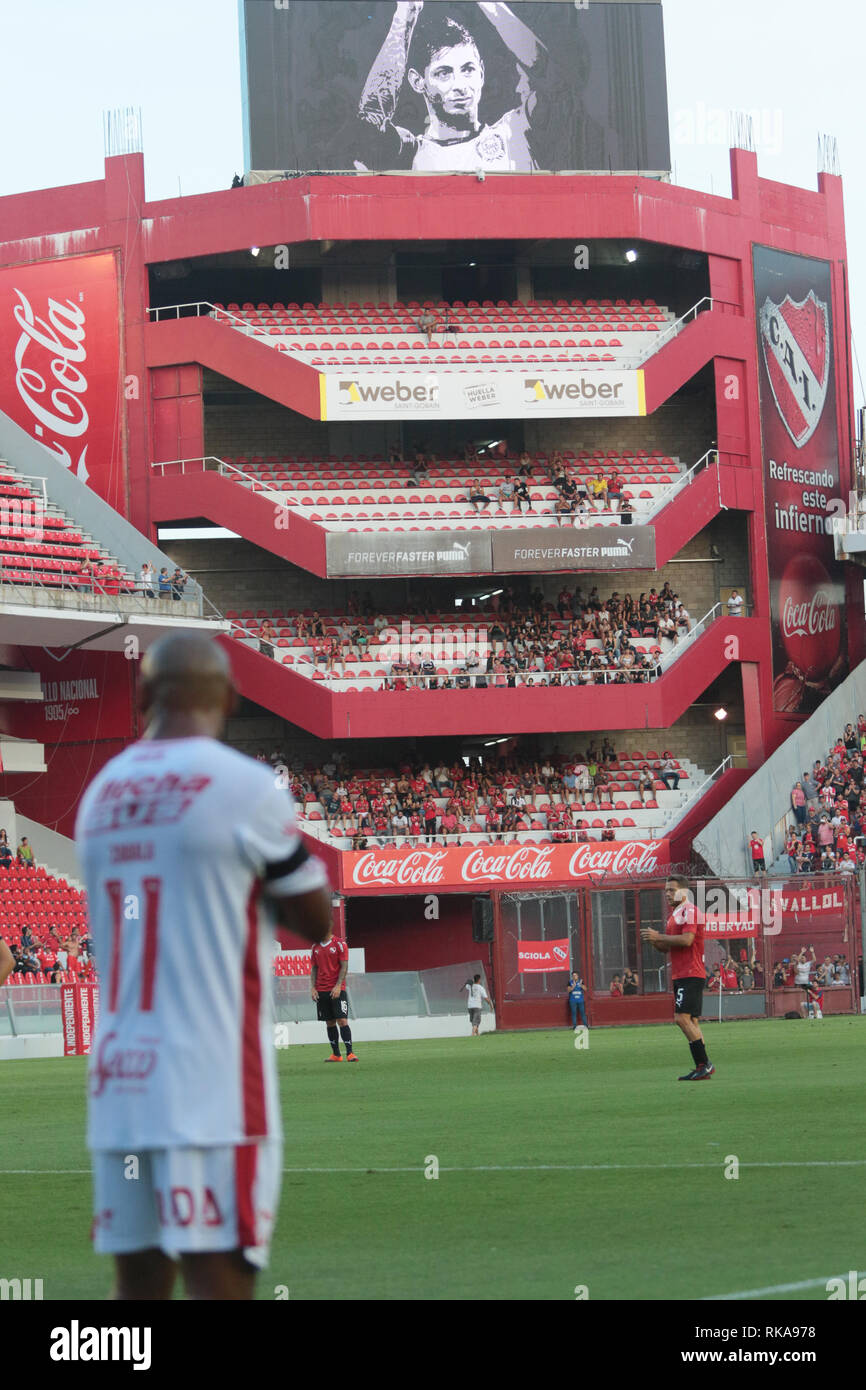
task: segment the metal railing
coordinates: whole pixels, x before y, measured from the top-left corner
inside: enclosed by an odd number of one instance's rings
[[[733,757],[729,753],[715,769],[704,778],[694,790],[689,789],[687,797],[680,807],[676,809],[676,815],[671,819],[666,828],[666,832],[675,827],[678,822],[684,817],[686,813],[713,783],[719,779],[723,773],[733,767]]]
[[[160,602],[170,602],[177,615],[203,617],[203,595],[194,593],[190,598],[149,599],[136,586],[138,581],[126,572],[122,572],[119,582],[128,587],[116,587],[94,576],[84,583],[74,583],[70,577],[59,574],[47,583],[40,571],[34,571],[32,578],[24,582],[12,579],[6,574],[0,575],[0,606],[11,590],[19,602],[35,607],[56,606],[60,594],[67,598],[75,596],[75,609],[104,613],[107,607],[115,608],[120,616],[133,612],[153,615],[162,611],[154,606]],[[62,607],[69,610],[73,606],[64,601]]]
[[[645,521],[649,522],[654,519],[671,500],[689,484],[698,473],[713,463],[718,463],[719,456],[718,449],[711,448],[686,472],[679,475],[671,484],[667,485],[661,495],[653,501],[652,505],[647,514]]]
[[[701,312],[711,311],[714,306],[714,299],[710,296],[704,296],[656,337],[643,353],[632,359],[628,359],[635,365],[639,365],[657,353],[663,345],[680,331],[691,318],[696,319]]]
[[[353,838],[360,834],[367,842],[367,848],[393,846],[398,848],[461,847],[485,842],[499,844],[534,844],[558,836],[557,843],[603,843],[601,828],[587,826],[583,831],[573,827],[540,827],[521,830],[490,830],[442,832],[429,836],[422,833],[416,836],[391,831],[380,835],[374,830],[337,835],[330,832],[324,822],[308,820],[299,815],[299,828],[307,835],[342,852],[351,851]],[[625,837],[617,833],[616,843],[625,839],[656,840],[665,838],[674,820],[659,826],[613,826],[615,832],[625,828],[629,833]],[[604,813],[598,810],[587,813],[594,818],[612,813],[615,808],[605,806]],[[615,817],[629,814],[620,808]],[[657,808],[642,808],[652,814]],[[630,808],[636,814],[642,814],[637,808]],[[658,811],[663,813],[665,808],[659,806]],[[674,808],[679,818],[680,808]]]

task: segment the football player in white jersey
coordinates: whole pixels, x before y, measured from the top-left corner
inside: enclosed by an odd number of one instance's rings
[[[484,65],[473,35],[452,17],[439,17],[418,25],[424,0],[398,0],[390,30],[367,78],[359,108],[356,167],[360,169],[410,169],[414,170],[528,172],[539,167],[532,149],[531,128],[543,86],[540,82],[548,51],[505,3],[479,3],[479,10],[487,17],[516,60],[522,102],[492,124],[481,124],[479,110],[485,78]],[[392,123],[404,79],[426,104],[427,122],[420,136]]]
[[[179,1261],[188,1296],[194,1299],[250,1299],[257,1268],[265,1263],[279,1198],[282,1138],[271,1013],[270,974],[274,925],[279,923],[315,943],[330,929],[331,901],[324,865],[308,853],[298,832],[292,794],[279,786],[273,770],[217,742],[235,700],[227,657],[217,644],[200,634],[180,633],[158,640],[143,659],[141,705],[148,723],[146,735],[102,768],[82,799],[75,833],[85,876],[91,933],[100,974],[100,1016],[90,1060],[88,1134],[94,1170],[94,1248],[115,1257],[117,1299],[170,1299]]]

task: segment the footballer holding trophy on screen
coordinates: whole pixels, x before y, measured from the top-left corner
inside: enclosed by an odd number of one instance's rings
[[[355,165],[358,169],[410,169],[423,171],[528,172],[546,166],[538,161],[533,146],[533,131],[543,123],[544,80],[550,59],[546,48],[505,3],[478,3],[478,8],[516,60],[518,104],[491,124],[482,123],[478,115],[485,82],[485,68],[475,37],[462,23],[442,12],[444,5],[423,12],[423,0],[398,0],[390,29],[367,77],[358,112]],[[418,135],[394,123],[393,119],[405,80],[427,107],[424,128]]]

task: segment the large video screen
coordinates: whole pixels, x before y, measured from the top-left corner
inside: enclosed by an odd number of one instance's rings
[[[661,0],[594,0],[585,6],[566,0],[516,0],[512,4],[437,0],[243,0],[241,40],[246,170],[286,172],[400,171],[494,173],[549,171],[667,173],[671,167]]]

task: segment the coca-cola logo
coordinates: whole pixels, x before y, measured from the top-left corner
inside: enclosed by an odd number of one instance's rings
[[[462,877],[465,882],[492,882],[503,880],[507,882],[542,881],[550,877],[552,868],[550,860],[553,852],[553,846],[524,845],[515,850],[491,850],[486,847],[478,847],[465,858],[462,867]]]
[[[629,841],[621,844],[598,847],[592,844],[583,844],[577,847],[569,862],[569,872],[572,877],[579,878],[600,872],[613,875],[646,874],[653,872],[658,864],[657,847],[653,842]]]
[[[58,456],[65,467],[73,469],[79,479],[85,483],[89,475],[86,463],[87,443],[74,458],[60,439],[81,440],[88,430],[90,421],[84,398],[88,388],[87,379],[79,365],[87,361],[85,309],[69,300],[61,302],[49,297],[47,320],[36,315],[28,298],[19,288],[14,290],[20,302],[13,309],[15,320],[21,331],[14,350],[15,383],[19,396],[34,419],[33,435]]]
[[[91,1093],[94,1098],[101,1095],[109,1081],[115,1080],[132,1081],[142,1081],[147,1079],[155,1069],[158,1059],[156,1051],[152,1049],[118,1048],[111,1050],[111,1044],[116,1041],[117,1034],[111,1031],[102,1040],[92,1065],[91,1074]]]
[[[821,587],[815,592],[810,600],[796,602],[790,594],[785,600],[782,613],[782,630],[785,637],[815,635],[831,632],[836,626],[838,614],[830,594]]]
[[[444,879],[446,850],[417,850],[404,855],[398,852],[392,857],[379,856],[375,851],[364,852],[355,863],[352,872],[353,881],[357,886],[368,885],[403,885],[438,884]]]

